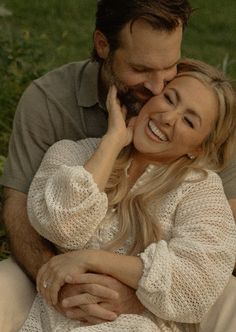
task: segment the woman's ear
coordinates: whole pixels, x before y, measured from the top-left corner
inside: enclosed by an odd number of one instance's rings
[[[96,49],[98,55],[101,59],[105,59],[108,57],[110,50],[109,44],[106,37],[101,31],[97,30],[94,33],[94,45]]]

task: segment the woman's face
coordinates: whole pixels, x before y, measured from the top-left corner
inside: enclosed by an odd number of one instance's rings
[[[211,88],[205,85],[198,79],[188,76],[178,76],[168,84],[160,95],[152,97],[144,106],[140,112],[135,123],[133,140],[137,153],[141,154],[148,162],[169,162],[189,153],[196,156],[201,152],[201,145],[204,140],[209,134],[217,118],[217,112],[218,106],[217,99]]]

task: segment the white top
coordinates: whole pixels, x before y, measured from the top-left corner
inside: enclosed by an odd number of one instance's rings
[[[185,182],[176,189],[167,194],[158,207],[154,201],[150,203],[150,210],[162,226],[162,240],[148,246],[140,256],[144,263],[144,271],[137,290],[137,296],[148,310],[142,315],[121,315],[116,321],[89,327],[81,327],[80,323],[66,319],[48,307],[38,295],[22,331],[44,331],[65,331],[69,331],[186,331],[192,327],[192,322],[197,324],[222,292],[228,281],[234,266],[236,249],[236,229],[233,216],[224,193],[220,178],[214,173],[209,170],[206,179],[200,181],[198,173],[191,173]],[[31,185],[28,197],[28,214],[33,227],[43,236],[55,244],[62,251],[86,248],[99,248],[114,236],[118,228],[118,221],[115,211],[108,211],[108,203],[105,192],[100,192],[90,173],[85,170],[83,166],[93,153],[100,140],[92,138],[76,142],[64,140],[53,145],[48,151]],[[151,175],[155,168],[150,166],[138,180],[132,189],[134,192]],[[127,253],[128,243],[118,250],[122,254]]]

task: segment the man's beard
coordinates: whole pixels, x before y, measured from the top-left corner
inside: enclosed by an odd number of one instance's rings
[[[136,86],[130,87],[126,85],[121,81],[116,73],[113,68],[113,55],[110,54],[103,64],[106,80],[106,85],[109,86],[114,84],[118,90],[117,95],[122,105],[125,105],[127,109],[127,119],[137,115],[143,106],[147,101],[149,99],[154,95],[141,84]],[[138,94],[142,94],[143,98],[138,97]]]

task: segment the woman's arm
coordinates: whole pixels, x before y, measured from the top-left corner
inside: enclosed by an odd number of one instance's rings
[[[53,145],[47,152],[30,188],[28,199],[28,212],[30,220],[35,229],[43,236],[55,244],[69,250],[81,249],[88,241],[94,233],[106,214],[107,210],[107,198],[105,193],[103,192],[115,161],[119,153],[124,146],[129,143],[132,137],[132,131],[131,126],[127,128],[124,119],[125,113],[119,104],[116,95],[116,89],[112,88],[108,94],[109,125],[106,135],[101,139],[100,144],[96,147],[95,139],[89,139],[81,141],[77,143],[70,141],[61,141]]]
[[[94,271],[98,273],[109,275],[113,277],[132,288],[136,290],[138,286],[139,281],[142,276],[143,272],[143,264],[141,258],[134,256],[127,256],[118,254],[111,252],[99,250],[97,251],[87,252],[88,256],[87,265],[88,263],[88,270]],[[76,277],[70,282],[76,282],[76,279],[79,284],[80,276]]]
[[[123,147],[131,143],[132,137],[132,129],[133,119],[129,124],[127,128],[125,121],[126,109],[120,106],[119,101],[117,97],[117,91],[115,87],[116,86],[112,86],[109,91],[107,99],[107,107],[109,114],[108,125],[108,129],[106,134],[102,139],[100,144],[93,155],[91,159],[84,165],[85,169],[91,173],[95,182],[101,191],[105,190],[106,185],[111,173],[114,163]]]
[[[200,182],[185,183],[175,213],[175,221],[172,230],[172,238],[168,242],[163,240],[149,246],[141,255],[144,266],[144,271],[136,294],[145,307],[157,316],[167,320],[171,320],[189,323],[195,323],[199,322],[221,293],[228,282],[231,275],[235,259],[236,237],[236,230],[233,217],[222,187],[221,181],[217,175],[211,173],[206,180]]]
[[[121,255],[111,252],[100,250],[80,250],[59,255],[53,258],[40,269],[37,279],[38,291],[46,298],[49,303],[56,304],[59,290],[66,283],[75,284],[83,282],[83,277],[80,281],[80,276],[87,272],[95,272],[101,274],[109,275],[113,277],[132,288],[137,289],[139,280],[142,276],[143,266],[141,259],[138,257]],[[49,287],[44,287],[45,282],[51,285]]]
[[[178,203],[173,227],[171,240],[167,242],[163,240],[152,244],[138,257],[129,257],[101,251],[81,251],[68,254],[58,262],[51,260],[52,264],[47,265],[39,279],[39,285],[42,289],[43,280],[52,278],[54,286],[46,292],[57,292],[57,288],[65,282],[71,283],[79,282],[80,274],[90,271],[108,274],[137,289],[137,295],[143,305],[155,315],[166,320],[173,320],[188,323],[195,323],[200,321],[203,316],[223,290],[229,279],[235,262],[236,233],[234,221],[230,208],[224,195],[222,186],[218,177],[214,176],[207,180],[197,183],[187,184],[188,188]]]
[[[105,193],[100,191],[93,179],[92,175],[84,169],[83,164],[93,152],[96,146],[96,140],[89,139],[78,142],[78,143],[66,140],[61,141],[53,145],[48,151],[31,185],[28,196],[28,213],[31,224],[41,235],[55,244],[68,250],[74,250],[82,247],[87,243],[106,214],[107,208],[107,197]]]

